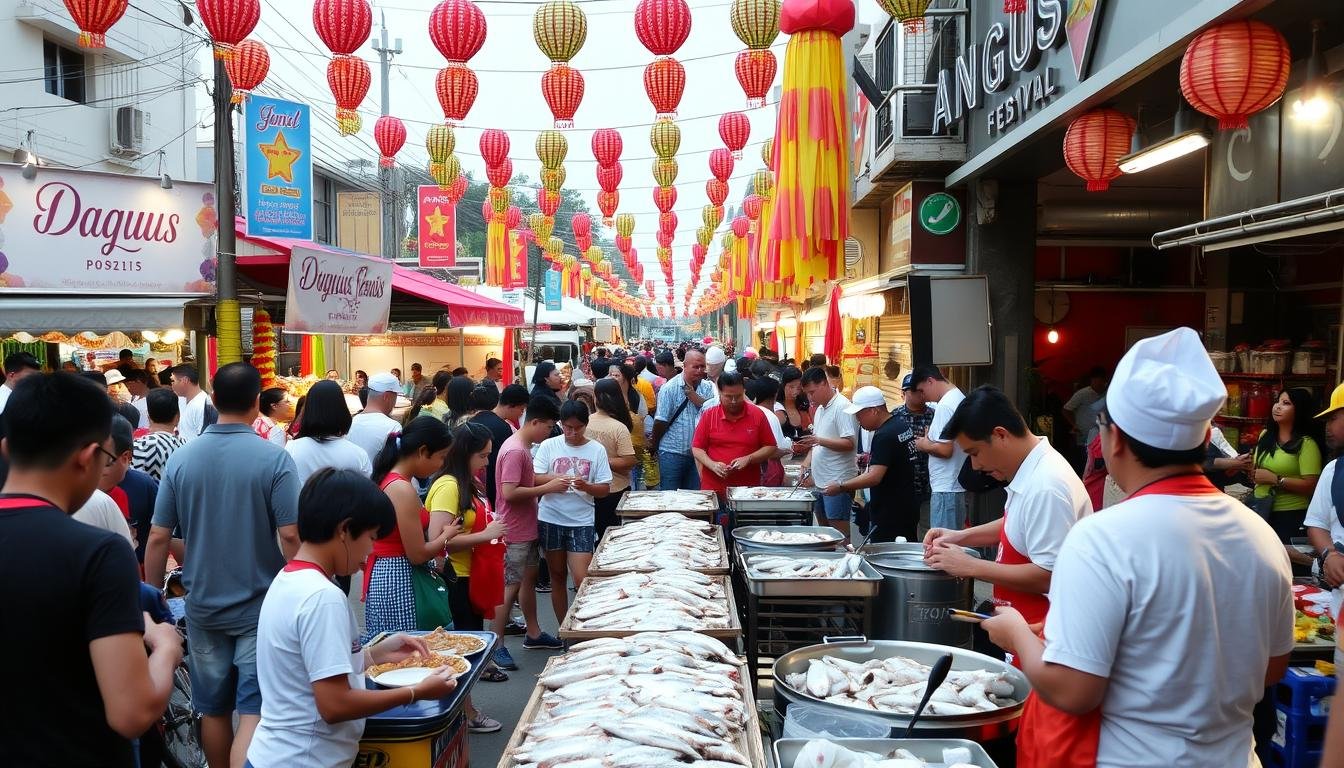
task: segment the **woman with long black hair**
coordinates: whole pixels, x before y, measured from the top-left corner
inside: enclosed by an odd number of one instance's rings
[[[475,388],[475,382],[467,376],[455,376],[448,382],[446,393],[449,413],[443,418],[450,428],[455,429],[469,421],[477,411],[474,405],[472,395]]]
[[[435,390],[432,386],[426,386],[414,397],[413,404],[411,408],[405,414],[402,421],[403,426],[408,425],[411,421],[420,416],[433,417],[428,408],[437,401],[437,394]]]
[[[779,415],[784,436],[792,440],[811,435],[812,422],[809,403],[802,391],[802,370],[792,365],[781,368],[779,392],[774,408]]]
[[[558,392],[563,388],[563,378],[555,364],[548,361],[537,362],[531,381],[533,386],[529,394],[534,397],[545,397],[554,401],[557,407],[561,407],[562,402]]]
[[[598,541],[608,528],[618,524],[616,510],[625,492],[631,485],[631,472],[636,464],[636,451],[632,438],[632,422],[627,398],[623,395],[619,382],[611,377],[598,380],[594,387],[596,410],[590,418],[586,436],[602,445],[606,451],[612,475],[609,495],[595,499],[595,532]]]
[[[619,384],[621,393],[628,405],[630,418],[630,432],[636,455],[636,463],[630,472],[629,487],[637,489],[643,488],[642,479],[647,431],[653,425],[647,420],[650,405],[636,386],[638,374],[634,365],[627,362],[611,365],[608,376]]]
[[[1304,523],[1306,512],[1323,468],[1322,450],[1323,440],[1319,424],[1314,417],[1318,409],[1314,396],[1306,388],[1290,388],[1280,393],[1256,445],[1253,457],[1256,507],[1261,509],[1273,499],[1268,521],[1285,544],[1295,537],[1305,537]],[[1289,554],[1296,564],[1309,566],[1312,560],[1289,546]]]

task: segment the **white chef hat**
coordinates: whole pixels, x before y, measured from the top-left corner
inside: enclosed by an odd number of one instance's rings
[[[1156,337],[1140,340],[1125,355],[1117,366],[1107,392],[1107,410],[1113,422],[1124,432],[1138,441],[1155,448],[1171,450],[1188,450],[1199,447],[1207,438],[1213,417],[1222,407],[1226,399],[1226,388],[1195,331],[1183,327]]]

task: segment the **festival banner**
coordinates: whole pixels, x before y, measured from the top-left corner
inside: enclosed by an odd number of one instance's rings
[[[372,335],[386,332],[389,316],[393,267],[391,262],[380,259],[295,246],[291,253],[284,329],[287,333]]]
[[[22,177],[19,165],[0,165],[0,291],[35,291],[59,293],[210,295],[215,292],[218,222],[212,185],[175,180],[173,189],[161,189],[158,177],[65,170],[45,165],[31,181]]]
[[[447,193],[437,185],[419,185],[418,190],[418,207],[419,227],[418,250],[419,266],[423,268],[443,268],[456,266],[456,206]]]
[[[243,189],[247,235],[268,236],[305,240],[313,239],[313,214],[311,134],[311,111],[308,105],[259,96],[252,93],[246,101],[244,133],[244,178]]]
[[[528,233],[518,230],[509,231],[509,247],[504,272],[503,288],[506,290],[527,288],[528,282]]]
[[[548,268],[544,273],[544,300],[545,308],[549,311],[557,311],[562,309],[561,285],[562,279],[562,273]]]
[[[383,223],[381,194],[377,192],[359,191],[341,191],[336,193],[337,247],[367,255],[382,256],[382,231]]]

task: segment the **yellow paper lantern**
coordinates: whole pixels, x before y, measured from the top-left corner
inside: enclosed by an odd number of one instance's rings
[[[655,121],[650,130],[650,144],[656,156],[661,159],[670,159],[676,155],[681,142],[681,130],[673,121],[665,119]]]
[[[562,165],[554,168],[544,168],[541,172],[541,181],[543,189],[552,192],[559,192],[566,178],[566,170]]]
[[[560,167],[567,155],[568,145],[567,139],[561,132],[554,130],[545,130],[540,133],[536,140],[536,154],[545,169],[554,169]]]
[[[426,148],[431,161],[443,164],[455,150],[455,133],[450,126],[443,124],[435,124],[429,129],[426,136]]]
[[[659,159],[653,163],[653,176],[657,184],[662,187],[670,187],[674,185],[678,174],[679,168],[677,161],[673,159]]]
[[[577,54],[586,41],[587,27],[586,16],[581,8],[571,0],[553,0],[538,7],[535,13],[533,22],[534,38],[539,49],[555,64],[568,62]]]
[[[635,215],[628,213],[621,213],[616,216],[616,228],[618,235],[625,237],[631,237],[636,224]]]

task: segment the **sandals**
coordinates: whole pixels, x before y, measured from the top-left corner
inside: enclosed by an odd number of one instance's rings
[[[480,679],[489,682],[505,682],[509,680],[509,676],[497,667],[492,664],[482,672]]]

